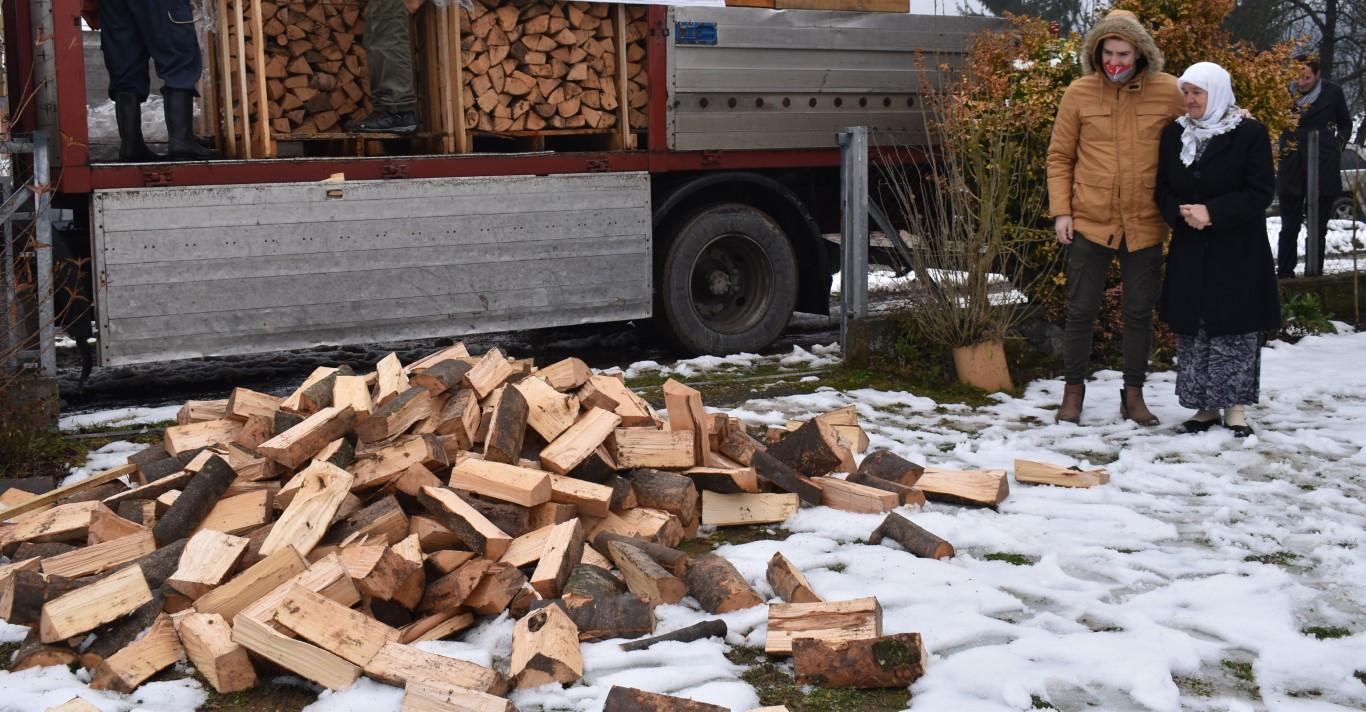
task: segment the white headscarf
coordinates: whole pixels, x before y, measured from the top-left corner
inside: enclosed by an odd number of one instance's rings
[[[1206,110],[1200,119],[1194,119],[1188,114],[1178,117],[1178,122],[1183,126],[1181,158],[1184,165],[1190,166],[1196,158],[1201,144],[1236,127],[1242,119],[1242,111],[1236,104],[1229,74],[1223,67],[1211,62],[1199,62],[1188,68],[1178,81],[1178,88],[1190,84],[1207,92]]]

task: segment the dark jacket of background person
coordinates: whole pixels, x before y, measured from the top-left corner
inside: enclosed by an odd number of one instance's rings
[[[1341,154],[1351,135],[1352,124],[1345,97],[1340,86],[1321,79],[1322,88],[1319,97],[1301,114],[1297,127],[1282,133],[1279,143],[1280,165],[1276,187],[1277,192],[1284,195],[1307,196],[1308,137],[1311,132],[1319,132],[1319,159],[1318,163],[1319,191],[1320,196],[1335,196],[1343,192],[1340,172]]]
[[[1176,334],[1196,334],[1202,326],[1209,336],[1246,334],[1279,328],[1281,322],[1278,289],[1263,213],[1271,201],[1275,185],[1269,133],[1263,125],[1246,117],[1234,130],[1212,138],[1201,156],[1187,168],[1180,160],[1182,126],[1174,121],[1163,131],[1159,147],[1159,161],[1155,200],[1165,222],[1173,228],[1160,304],[1160,316]],[[1212,223],[1201,231],[1189,226],[1178,212],[1181,204],[1205,204]]]

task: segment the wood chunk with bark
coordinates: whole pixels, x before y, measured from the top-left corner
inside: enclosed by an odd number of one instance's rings
[[[230,621],[241,611],[281,585],[306,571],[309,566],[292,546],[282,549],[256,563],[224,584],[197,599],[194,605],[197,612],[218,614]]]
[[[1109,483],[1110,478],[1105,469],[1099,468],[1085,471],[1073,468],[1067,468],[1049,463],[1017,459],[1014,461],[1015,477],[1017,482],[1080,488],[1087,488]]]
[[[263,416],[272,420],[284,399],[244,388],[238,387],[233,389],[227,401],[226,408],[226,415],[242,420],[248,420],[254,416]]]
[[[420,373],[438,363],[448,360],[457,360],[464,361],[471,358],[467,348],[463,343],[458,342],[450,346],[441,349],[411,363],[404,367],[405,372],[411,375]]]
[[[796,682],[800,685],[812,685],[830,688],[905,688],[924,674],[926,655],[920,635],[916,633],[903,633],[881,637],[852,640],[824,640],[816,638],[799,638],[792,643]]]
[[[669,429],[673,431],[689,431],[694,439],[695,465],[702,466],[706,464],[710,450],[706,415],[700,392],[671,378],[663,386],[665,403],[669,416]]]
[[[283,582],[245,607],[234,619],[248,618],[274,626],[274,616],[280,604],[295,586],[306,588],[348,607],[360,601],[361,595],[339,555],[332,553],[315,562],[304,571]]]
[[[727,468],[717,467],[694,467],[683,471],[683,475],[689,477],[699,490],[707,490],[724,494],[759,493],[759,488],[757,475],[752,467]]]
[[[540,369],[532,374],[543,379],[557,391],[565,392],[578,389],[592,376],[591,370],[582,359],[570,357]]]
[[[163,446],[172,457],[221,443],[231,442],[243,426],[242,421],[230,417],[167,427],[164,435]]]
[[[637,469],[631,475],[630,481],[635,493],[639,506],[664,510],[679,517],[683,521],[691,521],[696,514],[699,501],[699,495],[692,479],[688,476],[651,469]]]
[[[768,563],[766,575],[768,582],[778,596],[788,603],[813,603],[825,600],[814,592],[804,575],[791,561],[780,552],[775,552]]]
[[[547,442],[552,442],[575,423],[580,410],[580,403],[577,397],[559,392],[546,381],[537,376],[531,376],[517,383],[514,387],[522,397],[527,407],[527,425]]]
[[[860,513],[883,513],[892,511],[900,505],[900,498],[896,493],[832,477],[816,477],[809,480],[822,489],[822,505],[839,510]]]
[[[732,494],[722,494],[710,491],[703,491],[701,499],[702,503],[701,520],[703,524],[718,526],[731,526],[755,524],[782,523],[798,511],[800,503],[797,495],[788,493]]]
[[[354,479],[351,473],[324,462],[315,461],[301,473],[303,480],[300,490],[273,526],[261,547],[260,556],[267,556],[286,546],[292,546],[305,556],[322,538],[352,486]]]
[[[689,431],[663,431],[653,428],[618,428],[610,440],[613,456],[621,469],[646,468],[687,468],[694,465],[696,458],[693,434]]]
[[[416,423],[433,415],[434,402],[429,391],[419,386],[413,386],[385,402],[354,428],[357,436],[361,443],[369,443],[385,441],[406,432]]]
[[[797,494],[801,500],[813,505],[821,505],[823,498],[820,488],[801,476],[789,466],[765,451],[757,451],[752,454],[750,463],[759,479],[783,491]]]
[[[483,556],[495,559],[500,558],[512,541],[512,537],[501,530],[450,489],[425,487],[419,492],[418,500],[436,519],[456,533],[468,547]]]
[[[603,712],[730,712],[728,708],[683,698],[614,685],[607,696]]]
[[[44,560],[41,565],[44,574],[57,575],[74,578],[98,574],[116,567],[133,561],[156,550],[156,545],[151,532],[147,530],[141,530],[132,534],[99,544],[88,546]]]
[[[220,695],[250,689],[256,684],[256,674],[245,648],[232,641],[230,627],[222,615],[214,614],[192,613],[179,620],[177,631],[189,660]]]
[[[388,643],[398,639],[400,632],[362,613],[341,605],[326,597],[295,584],[288,592],[275,611],[275,620],[304,639],[355,665],[363,667]]]
[[[441,361],[411,376],[410,383],[414,386],[420,386],[424,388],[433,396],[450,391],[456,391],[460,389],[466,375],[471,369],[471,365],[464,360],[451,358]]]
[[[493,670],[470,662],[425,651],[400,643],[389,643],[382,648],[364,668],[366,675],[387,684],[402,685],[406,681],[416,680],[444,682],[496,695],[503,695],[507,689],[507,682],[500,674]]]
[[[12,571],[0,585],[0,619],[14,625],[35,626],[39,622],[43,607],[47,602],[60,597],[81,587],[82,583],[65,577],[44,575],[37,568],[38,560],[34,559],[35,568]]]
[[[594,565],[579,563],[573,567],[571,574],[562,589],[562,597],[566,599],[577,598],[610,598],[627,592],[625,585],[608,570]]]
[[[751,436],[741,427],[736,427],[729,430],[721,443],[721,453],[742,466],[750,466],[754,453],[764,451],[765,447]]]
[[[73,665],[79,663],[79,657],[75,651],[63,644],[48,645],[42,642],[38,630],[31,628],[18,648],[6,662],[6,668],[9,672],[16,673],[30,668]]]
[[[552,494],[551,476],[543,471],[533,470],[509,464],[484,460],[466,459],[455,466],[452,470],[449,482],[451,488],[463,490],[526,507],[531,507],[550,501]]]
[[[951,544],[913,523],[900,514],[892,512],[884,520],[869,536],[868,543],[875,545],[880,543],[885,538],[890,538],[902,545],[906,550],[918,557],[938,559],[954,557],[955,550]]]
[[[456,494],[463,500],[491,522],[499,529],[514,538],[531,531],[530,522],[530,509],[516,504],[486,499],[471,493],[457,490]]]
[[[578,629],[571,618],[559,607],[549,606],[531,613],[519,620],[514,629],[509,674],[516,687],[526,689],[550,683],[570,684],[582,678],[583,662]]]
[[[551,502],[576,505],[579,514],[597,517],[605,517],[610,513],[613,490],[610,486],[588,482],[574,478],[560,475],[551,475]]]
[[[810,603],[773,604],[768,607],[768,629],[764,652],[769,655],[791,655],[794,640],[801,638],[813,638],[830,641],[876,638],[882,635],[882,613],[880,605],[874,596],[851,600]]]
[[[593,526],[589,532],[590,539],[595,539],[600,532],[610,532],[627,536],[639,537],[667,546],[677,546],[683,538],[682,524],[676,516],[662,510],[642,507],[620,512],[610,512]]]
[[[906,486],[914,486],[925,471],[924,467],[901,457],[889,451],[877,451],[866,456],[859,466],[858,473],[861,477],[870,477],[897,483]]]
[[[614,375],[592,375],[579,391],[580,399],[585,403],[611,410],[621,416],[623,428],[656,428],[658,424],[653,411],[647,402],[631,390],[622,380]]]
[[[851,460],[847,449],[841,444],[839,436],[832,426],[819,419],[812,419],[768,449],[767,453],[787,465],[799,474],[809,477],[818,477],[843,469]]]
[[[409,437],[373,450],[359,453],[356,461],[347,468],[355,477],[352,489],[358,492],[386,484],[416,464],[421,464],[431,469],[439,469],[449,463],[445,451],[434,436],[418,435]]]
[[[492,348],[483,355],[470,371],[465,374],[464,381],[469,388],[473,389],[477,396],[481,400],[488,397],[492,392],[507,381],[514,374],[514,369],[500,349]]]
[[[586,459],[613,433],[621,421],[621,417],[612,412],[598,408],[592,408],[580,417],[574,424],[542,450],[539,456],[542,465],[552,472],[562,475],[567,474]]]
[[[395,353],[389,353],[376,363],[376,379],[373,400],[375,406],[381,407],[393,398],[406,391],[411,387],[408,376]]]
[[[883,490],[896,494],[901,505],[923,507],[926,501],[926,497],[920,489],[897,482],[863,474],[859,472],[849,476],[846,481],[852,483]]]
[[[320,410],[262,444],[257,449],[260,454],[289,468],[294,469],[304,464],[327,445],[350,430],[355,420],[355,413],[349,406],[341,407],[332,406]]]
[[[142,637],[104,660],[94,672],[90,687],[97,690],[112,690],[127,694],[131,692],[158,672],[180,660],[183,650],[169,615],[161,614]]]
[[[683,577],[689,591],[707,612],[715,614],[739,610],[762,604],[763,600],[758,596],[730,562],[719,555],[708,554],[692,558]]]
[[[495,463],[514,464],[519,460],[527,428],[528,412],[528,403],[516,387],[506,387],[501,389],[490,417],[489,429],[484,439],[483,459]]]
[[[232,640],[256,655],[283,668],[330,689],[341,690],[351,686],[359,675],[359,669],[345,660],[316,646],[289,637],[267,624],[246,616],[239,616],[233,620]]]
[[[494,562],[482,558],[469,560],[451,572],[433,582],[427,586],[423,598],[417,607],[418,612],[424,612],[454,609],[462,605],[471,592],[476,588]]]
[[[645,639],[621,644],[620,648],[624,651],[633,651],[647,649],[660,642],[690,642],[711,637],[718,637],[724,640],[728,632],[726,622],[720,619],[709,619],[670,632]]]
[[[530,579],[530,584],[539,595],[546,598],[558,597],[568,579],[573,568],[581,560],[584,543],[584,533],[580,522],[576,519],[553,526],[545,541],[544,550]]]
[[[389,544],[395,544],[410,536],[410,523],[399,502],[394,496],[388,495],[374,502],[331,527],[323,540],[324,543],[339,544],[354,537],[377,537]]]
[[[1003,470],[959,471],[933,467],[928,467],[920,478],[916,481],[916,485],[929,500],[986,507],[996,509],[1009,493],[1008,478]]]
[[[333,384],[332,399],[332,405],[341,408],[350,407],[356,415],[358,422],[364,421],[375,408],[369,388],[363,376],[338,376]]]
[[[40,617],[41,642],[50,644],[80,635],[134,611],[153,598],[140,567],[133,565],[85,586],[48,601],[43,605]]]
[[[608,549],[630,591],[656,605],[677,603],[688,594],[688,587],[678,578],[665,569],[641,549],[620,541],[610,542]]]
[[[166,582],[170,587],[192,599],[196,599],[223,583],[245,553],[248,542],[245,538],[234,536],[211,530],[205,530],[197,533],[188,540],[179,559],[177,569]]]
[[[400,712],[518,712],[509,700],[482,692],[444,682],[417,680],[410,680],[405,683]]]
[[[496,615],[507,609],[527,582],[526,576],[518,569],[507,564],[494,563],[487,569],[483,578],[464,601],[465,606],[476,613],[484,615]]]
[[[653,633],[656,620],[653,606],[647,601],[630,592],[614,596],[590,598],[578,598],[536,601],[531,605],[534,611],[546,606],[561,606],[578,627],[580,642],[586,642],[617,638],[632,638]]]
[[[610,555],[610,543],[615,542],[620,542],[634,546],[642,550],[667,570],[675,576],[682,576],[690,559],[688,554],[682,551],[637,537],[627,536],[608,531],[597,531],[592,541],[593,546],[606,555]]]

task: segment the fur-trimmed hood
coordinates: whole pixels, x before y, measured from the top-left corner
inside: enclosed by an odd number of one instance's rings
[[[1113,10],[1090,29],[1085,38],[1081,61],[1084,74],[1090,74],[1100,70],[1096,57],[1098,49],[1105,38],[1118,38],[1126,40],[1134,44],[1139,54],[1147,63],[1145,70],[1151,77],[1164,69],[1164,57],[1152,37],[1133,13],[1125,10]]]

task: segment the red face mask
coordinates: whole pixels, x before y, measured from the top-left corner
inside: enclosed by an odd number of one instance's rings
[[[1103,68],[1106,74],[1113,80],[1117,81],[1127,77],[1133,71],[1134,64],[1126,65],[1119,65],[1108,63],[1104,63]]]

